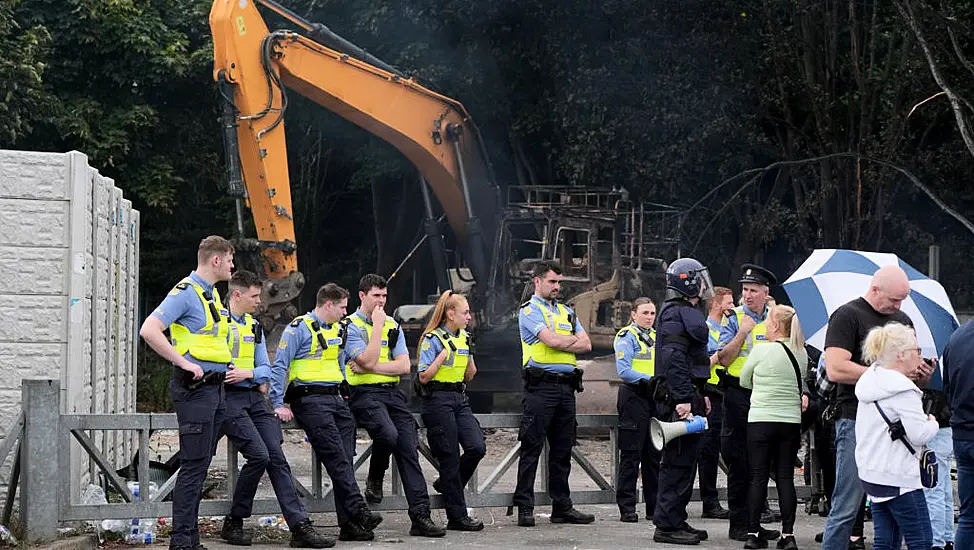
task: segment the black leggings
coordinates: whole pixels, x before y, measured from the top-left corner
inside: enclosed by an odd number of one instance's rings
[[[749,464],[748,520],[747,533],[758,533],[760,528],[760,521],[767,495],[767,491],[772,465],[776,467],[776,482],[779,504],[782,517],[782,533],[793,534],[797,503],[797,497],[794,482],[794,461],[800,446],[800,423],[762,422],[751,422],[747,428],[747,440]]]

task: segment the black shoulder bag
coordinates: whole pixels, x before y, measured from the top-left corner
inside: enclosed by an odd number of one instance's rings
[[[901,421],[891,422],[877,401],[874,404],[879,413],[889,427],[889,433],[892,440],[900,440],[906,447],[908,451],[918,459],[921,483],[924,488],[935,488],[938,482],[938,464],[935,452],[929,449],[926,449],[918,455],[913,447],[907,440],[905,430]]]

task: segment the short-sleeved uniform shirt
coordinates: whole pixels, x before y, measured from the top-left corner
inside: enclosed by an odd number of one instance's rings
[[[306,323],[300,322],[296,326],[290,325],[286,328],[278,345],[275,357],[269,392],[270,402],[274,408],[282,407],[290,365],[293,360],[307,357],[310,353],[312,338],[311,332]],[[296,384],[329,386],[336,385],[338,382],[312,381],[295,381]],[[331,325],[324,323],[313,311],[306,314],[324,328],[330,329]],[[339,354],[338,361],[344,376],[346,359],[345,351],[341,350]]]
[[[203,304],[193,287],[188,285],[183,289],[173,288],[159,306],[153,311],[152,315],[159,319],[166,328],[175,323],[185,326],[188,330],[195,332],[203,328],[206,323],[206,315]],[[227,370],[227,364],[202,361],[193,357],[188,352],[183,356],[190,361],[198,365],[206,372],[212,371],[223,372]],[[204,291],[213,293],[214,286],[194,271],[190,273],[189,278],[202,287]],[[225,309],[220,315],[229,315]]]
[[[555,331],[554,327],[549,326],[541,307],[548,312],[550,318],[554,319],[557,315],[557,308],[554,303],[546,301],[534,294],[528,304],[520,309],[518,320],[521,340],[529,345],[540,342],[538,335],[545,327]],[[534,367],[557,373],[572,373],[576,366],[565,364],[550,364],[542,365],[529,360],[525,368]],[[584,331],[576,316],[574,325],[576,334],[582,334]],[[568,308],[570,314],[575,313],[572,309]]]
[[[254,344],[254,375],[252,379],[244,380],[235,385],[241,387],[253,387],[258,386],[270,380],[271,372],[271,367],[266,347],[266,341],[262,329],[257,325],[261,333],[260,341]],[[231,313],[231,321],[242,327],[245,325],[245,317],[237,317]],[[254,336],[246,336],[245,334],[244,338],[254,338]]]
[[[363,335],[359,327],[350,322],[348,325],[347,341],[345,349],[345,362],[356,359],[366,349],[369,335]],[[394,359],[403,355],[408,355],[405,336],[400,332],[398,340],[391,349],[391,358]],[[354,314],[364,321],[371,331],[372,323],[359,308]],[[393,320],[397,328],[400,325]]]

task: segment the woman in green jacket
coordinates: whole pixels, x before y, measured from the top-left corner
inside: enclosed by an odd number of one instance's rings
[[[808,405],[808,398],[805,393],[804,376],[808,359],[804,348],[805,340],[795,311],[792,307],[775,305],[770,311],[766,323],[768,344],[755,346],[742,368],[740,379],[742,387],[752,389],[747,432],[749,462],[748,525],[749,538],[744,545],[745,549],[768,548],[767,541],[759,537],[761,515],[766,498],[771,466],[776,465],[776,481],[782,518],[782,536],[777,545],[780,550],[796,550],[797,546],[793,535],[797,504],[793,466],[800,445],[801,433],[800,428],[801,414]]]

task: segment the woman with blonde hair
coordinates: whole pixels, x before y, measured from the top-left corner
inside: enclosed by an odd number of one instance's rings
[[[797,545],[793,534],[797,505],[793,466],[800,446],[801,434],[801,415],[809,403],[804,382],[808,359],[804,348],[805,340],[795,310],[788,306],[774,305],[769,312],[766,323],[768,340],[778,344],[755,346],[741,370],[740,381],[742,387],[752,389],[751,404],[748,414],[747,439],[749,463],[748,519],[746,549],[767,548],[769,543],[761,535],[760,520],[764,507],[772,464],[776,465],[776,480],[782,519],[781,537],[776,547],[785,550],[797,550]]]
[[[471,318],[469,305],[465,297],[448,290],[441,295],[424,330],[425,335],[418,350],[418,393],[422,397],[421,414],[426,427],[429,446],[439,464],[439,478],[432,483],[434,489],[444,495],[448,520],[447,529],[462,531],[481,531],[484,523],[468,516],[463,489],[487,451],[482,429],[472,413],[465,390],[466,384],[476,375],[476,365],[470,351],[470,336],[465,330]],[[461,446],[464,452],[462,456],[458,453]]]
[[[863,344],[863,359],[869,366],[856,384],[855,393],[858,399],[855,456],[860,480],[870,500],[875,532],[874,550],[900,549],[903,538],[909,550],[929,550],[932,545],[932,528],[921,479],[918,458],[924,447],[940,430],[936,417],[923,413],[922,392],[909,377],[922,370],[923,361],[914,329],[895,322],[870,330]]]

